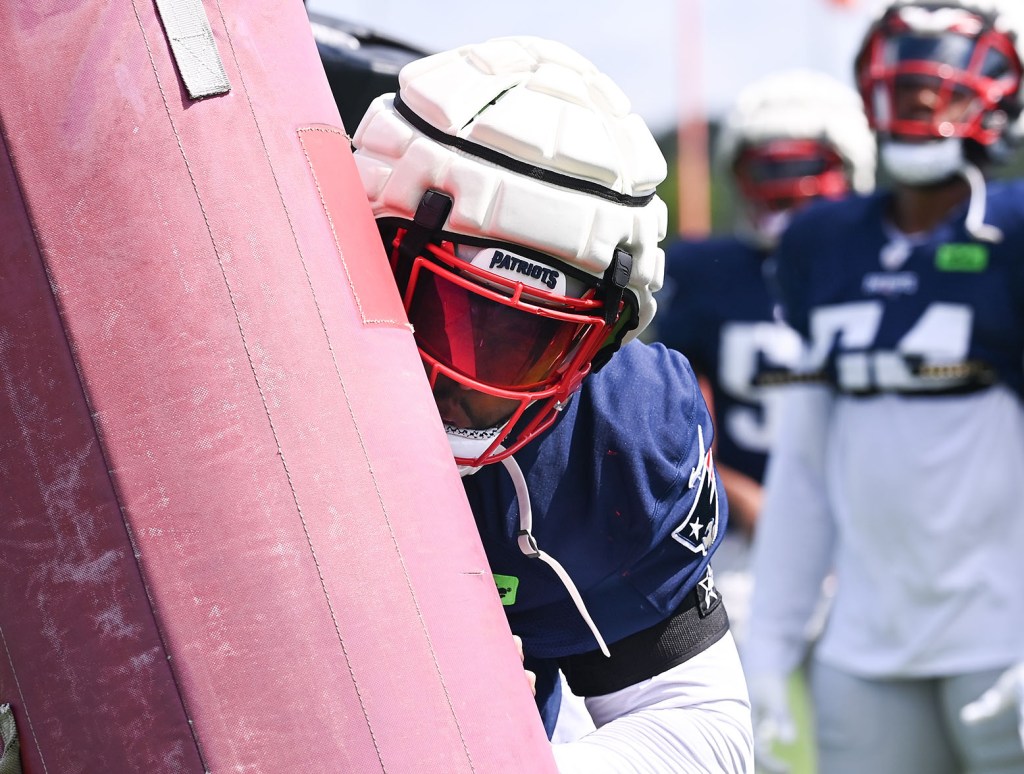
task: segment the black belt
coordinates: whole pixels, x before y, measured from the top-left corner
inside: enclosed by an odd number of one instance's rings
[[[611,658],[597,650],[558,659],[558,663],[574,693],[581,696],[596,696],[611,693],[655,676],[694,657],[721,639],[729,629],[728,616],[717,589],[711,592],[717,596],[711,605],[707,604],[708,591],[697,588],[688,594],[676,612],[661,622],[610,645]]]
[[[862,389],[847,388],[839,384],[833,367],[813,372],[797,373],[782,369],[773,369],[762,372],[754,380],[754,387],[784,386],[791,384],[824,384],[833,388],[837,393],[856,398],[872,397],[885,394],[892,394],[908,397],[936,397],[972,394],[989,388],[1000,380],[994,368],[983,361],[971,360],[953,364],[939,365],[924,364],[919,357],[903,356],[911,375],[920,380],[920,389],[892,389],[873,387]],[[928,388],[928,379],[939,380],[956,380],[953,384],[939,388]]]

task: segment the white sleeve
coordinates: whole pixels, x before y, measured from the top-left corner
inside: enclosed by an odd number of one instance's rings
[[[610,694],[585,699],[587,707],[598,729],[576,741],[552,746],[560,774],[661,774],[667,771],[699,771],[717,774],[753,774],[752,737],[749,702],[735,643],[728,632],[721,640],[689,660],[654,677]]]
[[[807,649],[808,627],[821,601],[823,583],[833,566],[835,527],[828,503],[825,475],[826,445],[834,395],[831,389],[820,385],[794,385],[782,389],[780,421],[768,462],[763,507],[757,523],[752,554],[753,589],[748,635],[743,650],[743,662],[748,675],[787,674],[799,665]]]

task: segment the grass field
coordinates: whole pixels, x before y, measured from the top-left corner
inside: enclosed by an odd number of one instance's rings
[[[810,703],[806,684],[801,671],[791,679],[789,687],[791,705],[797,730],[797,741],[790,745],[778,745],[775,751],[779,758],[790,765],[790,774],[816,774],[816,767],[813,744],[813,726],[811,718]]]

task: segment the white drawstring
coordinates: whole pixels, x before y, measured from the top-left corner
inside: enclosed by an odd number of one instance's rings
[[[610,652],[603,638],[589,613],[577,588],[563,566],[549,555],[540,550],[532,533],[532,511],[525,477],[515,459],[510,456],[501,460],[513,480],[518,500],[520,529],[518,533],[518,545],[523,554],[532,558],[538,558],[552,568],[565,587],[581,615],[593,634],[602,652],[606,657],[610,657]]]
[[[961,170],[961,174],[968,183],[970,188],[970,200],[965,223],[966,230],[977,240],[992,243],[1000,243],[1003,239],[1003,233],[998,227],[985,223],[987,186],[983,175],[977,167],[966,162]]]

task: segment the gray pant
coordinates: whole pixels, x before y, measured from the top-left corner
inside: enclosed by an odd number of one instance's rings
[[[820,774],[1024,774],[1024,748],[1018,735],[1016,713],[1009,713],[973,727],[966,726],[959,720],[959,708],[978,697],[995,682],[1003,669],[932,679],[881,680],[858,678],[814,660],[810,669],[810,685],[814,708]]]

